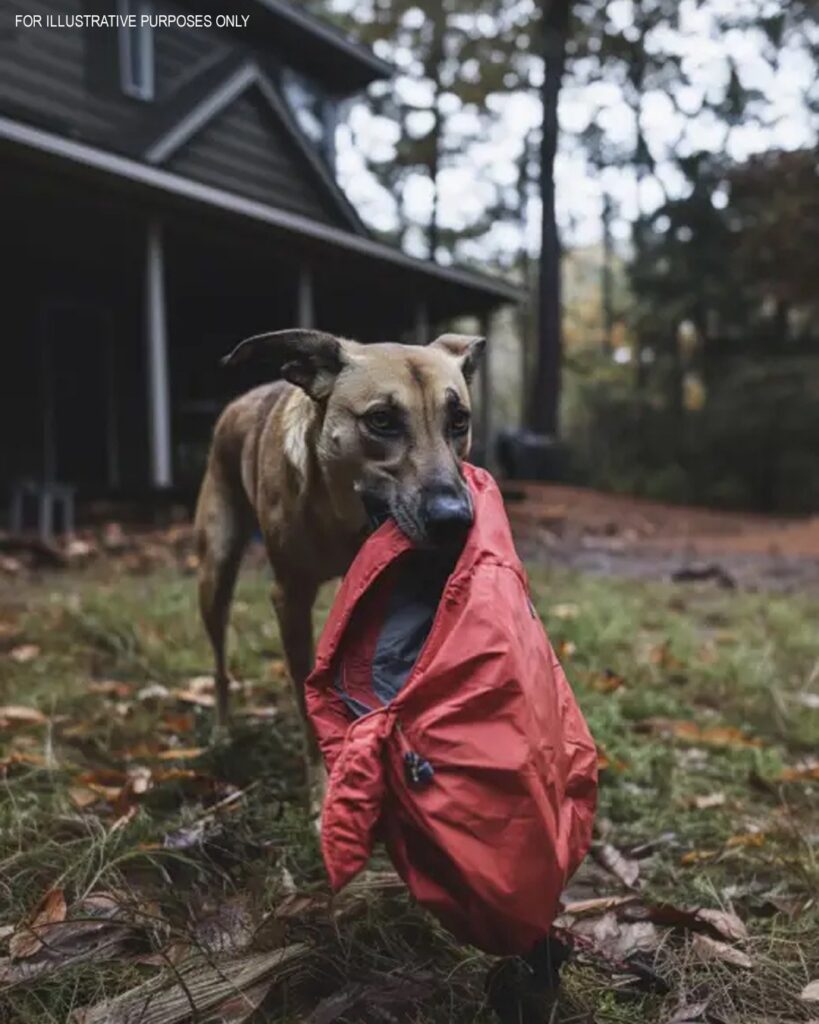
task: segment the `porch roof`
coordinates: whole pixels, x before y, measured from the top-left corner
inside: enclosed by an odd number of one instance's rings
[[[197,207],[253,224],[292,246],[308,259],[312,256],[345,260],[344,267],[357,267],[361,281],[374,272],[385,274],[409,296],[427,302],[430,321],[459,315],[487,313],[501,304],[521,302],[525,292],[510,282],[479,273],[419,260],[385,244],[170,172],[0,116],[0,151],[55,168],[61,173],[72,173],[125,187],[144,196],[187,207]]]

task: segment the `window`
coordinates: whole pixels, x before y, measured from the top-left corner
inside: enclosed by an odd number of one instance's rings
[[[151,0],[118,0],[117,7],[118,15],[136,21],[135,25],[122,24],[119,29],[119,51],[120,81],[123,92],[132,97],[145,101],[151,101],[154,97],[154,46],[153,31],[149,22],[143,23],[143,19],[151,15]]]
[[[323,142],[325,135],[324,107],[325,97],[313,81],[290,68],[283,68],[282,73],[282,83],[284,95],[290,109],[305,134],[315,143]]]

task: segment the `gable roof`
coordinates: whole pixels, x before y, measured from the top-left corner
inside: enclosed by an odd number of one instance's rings
[[[250,15],[246,30],[234,30],[235,34],[246,39],[249,31],[255,41],[269,40],[272,45],[291,54],[293,63],[323,82],[338,95],[346,95],[360,91],[373,81],[391,77],[395,71],[392,65],[376,56],[368,47],[357,42],[326,21],[285,0],[234,0],[230,5],[231,14]],[[181,0],[198,12],[224,13],[224,4],[219,0]]]
[[[298,155],[308,175],[307,187],[318,192],[325,205],[334,211],[341,225],[359,234],[366,234],[366,230],[352,205],[336,182],[329,168],[316,148],[299,128],[278,89],[254,59],[233,57],[221,62],[217,68],[209,68],[166,113],[165,117],[148,141],[141,146],[140,158],[151,165],[164,165],[187,143],[210,125],[242,97],[252,90],[260,97],[274,124],[283,131],[289,144]]]

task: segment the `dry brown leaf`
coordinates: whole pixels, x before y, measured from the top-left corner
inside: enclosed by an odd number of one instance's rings
[[[103,680],[99,681],[92,681],[87,686],[88,692],[105,696],[115,697],[119,699],[126,699],[132,694],[133,690],[132,684],[114,680]]]
[[[24,644],[13,647],[9,653],[9,657],[16,662],[20,664],[25,664],[30,662],[39,657],[41,650],[39,646],[35,644]]]
[[[16,725],[41,725],[47,723],[47,718],[42,712],[35,708],[21,705],[6,705],[0,707],[0,726],[4,727]]]
[[[701,744],[719,747],[757,748],[763,746],[762,741],[748,736],[740,729],[730,726],[713,726],[701,727],[691,720],[676,720],[661,718],[649,718],[637,724],[638,731],[655,733],[668,736],[686,743]]]
[[[563,913],[576,918],[589,915],[602,913],[632,904],[639,898],[635,895],[621,895],[592,898],[581,900],[570,901],[563,906]]]
[[[162,751],[155,755],[156,759],[160,761],[181,760],[192,760],[200,757],[206,752],[206,748],[200,747],[195,747],[191,748],[174,748]]]
[[[589,938],[604,952],[613,957],[624,958],[639,950],[649,950],[655,948],[659,941],[659,933],[654,924],[648,921],[620,922],[614,913],[608,912],[597,918],[585,918],[573,923],[569,929],[571,933]]]
[[[71,802],[78,810],[84,810],[96,803],[100,798],[99,794],[92,788],[84,786],[70,786],[68,790],[68,795]]]
[[[713,850],[692,850],[683,854],[680,859],[680,863],[684,866],[690,866],[706,862],[714,859],[719,853],[719,851]]]
[[[213,694],[189,689],[185,690],[174,691],[174,696],[179,700],[185,703],[188,703],[203,707],[211,708],[215,706],[215,698]]]
[[[163,716],[160,724],[162,728],[176,734],[191,732],[195,726],[194,718],[192,713],[185,712],[180,714],[167,714]]]
[[[84,772],[77,776],[77,782],[85,785],[109,788],[119,788],[126,784],[128,778],[127,773],[120,769],[108,768],[98,768]]]
[[[800,1000],[807,1002],[819,1002],[819,978],[810,982],[804,987],[800,993]]]
[[[777,781],[786,782],[819,781],[819,760],[812,759],[802,764],[787,768],[782,771],[777,778]]]
[[[635,888],[639,877],[639,865],[637,861],[627,858],[612,845],[607,843],[593,848],[593,854],[598,863],[622,882],[627,888]]]
[[[704,921],[723,937],[729,940],[738,941],[748,938],[748,932],[746,926],[738,916],[731,912],[718,909],[703,908],[696,911],[696,916],[699,920]]]
[[[602,673],[593,679],[591,684],[593,689],[597,692],[604,693],[610,693],[615,692],[620,689],[625,685],[625,678],[610,669],[605,669]]]
[[[738,834],[730,837],[726,840],[725,845],[726,849],[753,847],[761,847],[766,841],[766,835],[763,831]]]
[[[41,935],[46,931],[48,926],[65,920],[67,908],[63,889],[54,888],[45,893],[27,921],[17,927],[9,942],[9,951],[12,959],[23,959],[36,953],[43,945]]]
[[[699,957],[705,961],[721,961],[745,969],[752,969],[753,963],[747,954],[733,946],[713,939],[705,935],[697,934],[693,938],[692,947]]]
[[[26,765],[34,767],[45,767],[47,763],[46,758],[42,755],[34,752],[17,750],[13,750],[8,755],[0,760],[0,769],[6,769],[15,765]]]

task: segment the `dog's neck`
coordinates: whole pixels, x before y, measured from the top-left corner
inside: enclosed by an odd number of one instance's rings
[[[300,499],[316,510],[328,509],[335,523],[351,535],[359,534],[365,527],[367,521],[361,501],[354,488],[354,480],[348,471],[326,458],[322,450],[321,437],[323,422],[323,409],[299,388],[294,388],[286,400],[282,416],[282,432],[284,457],[293,470],[298,483]]]

